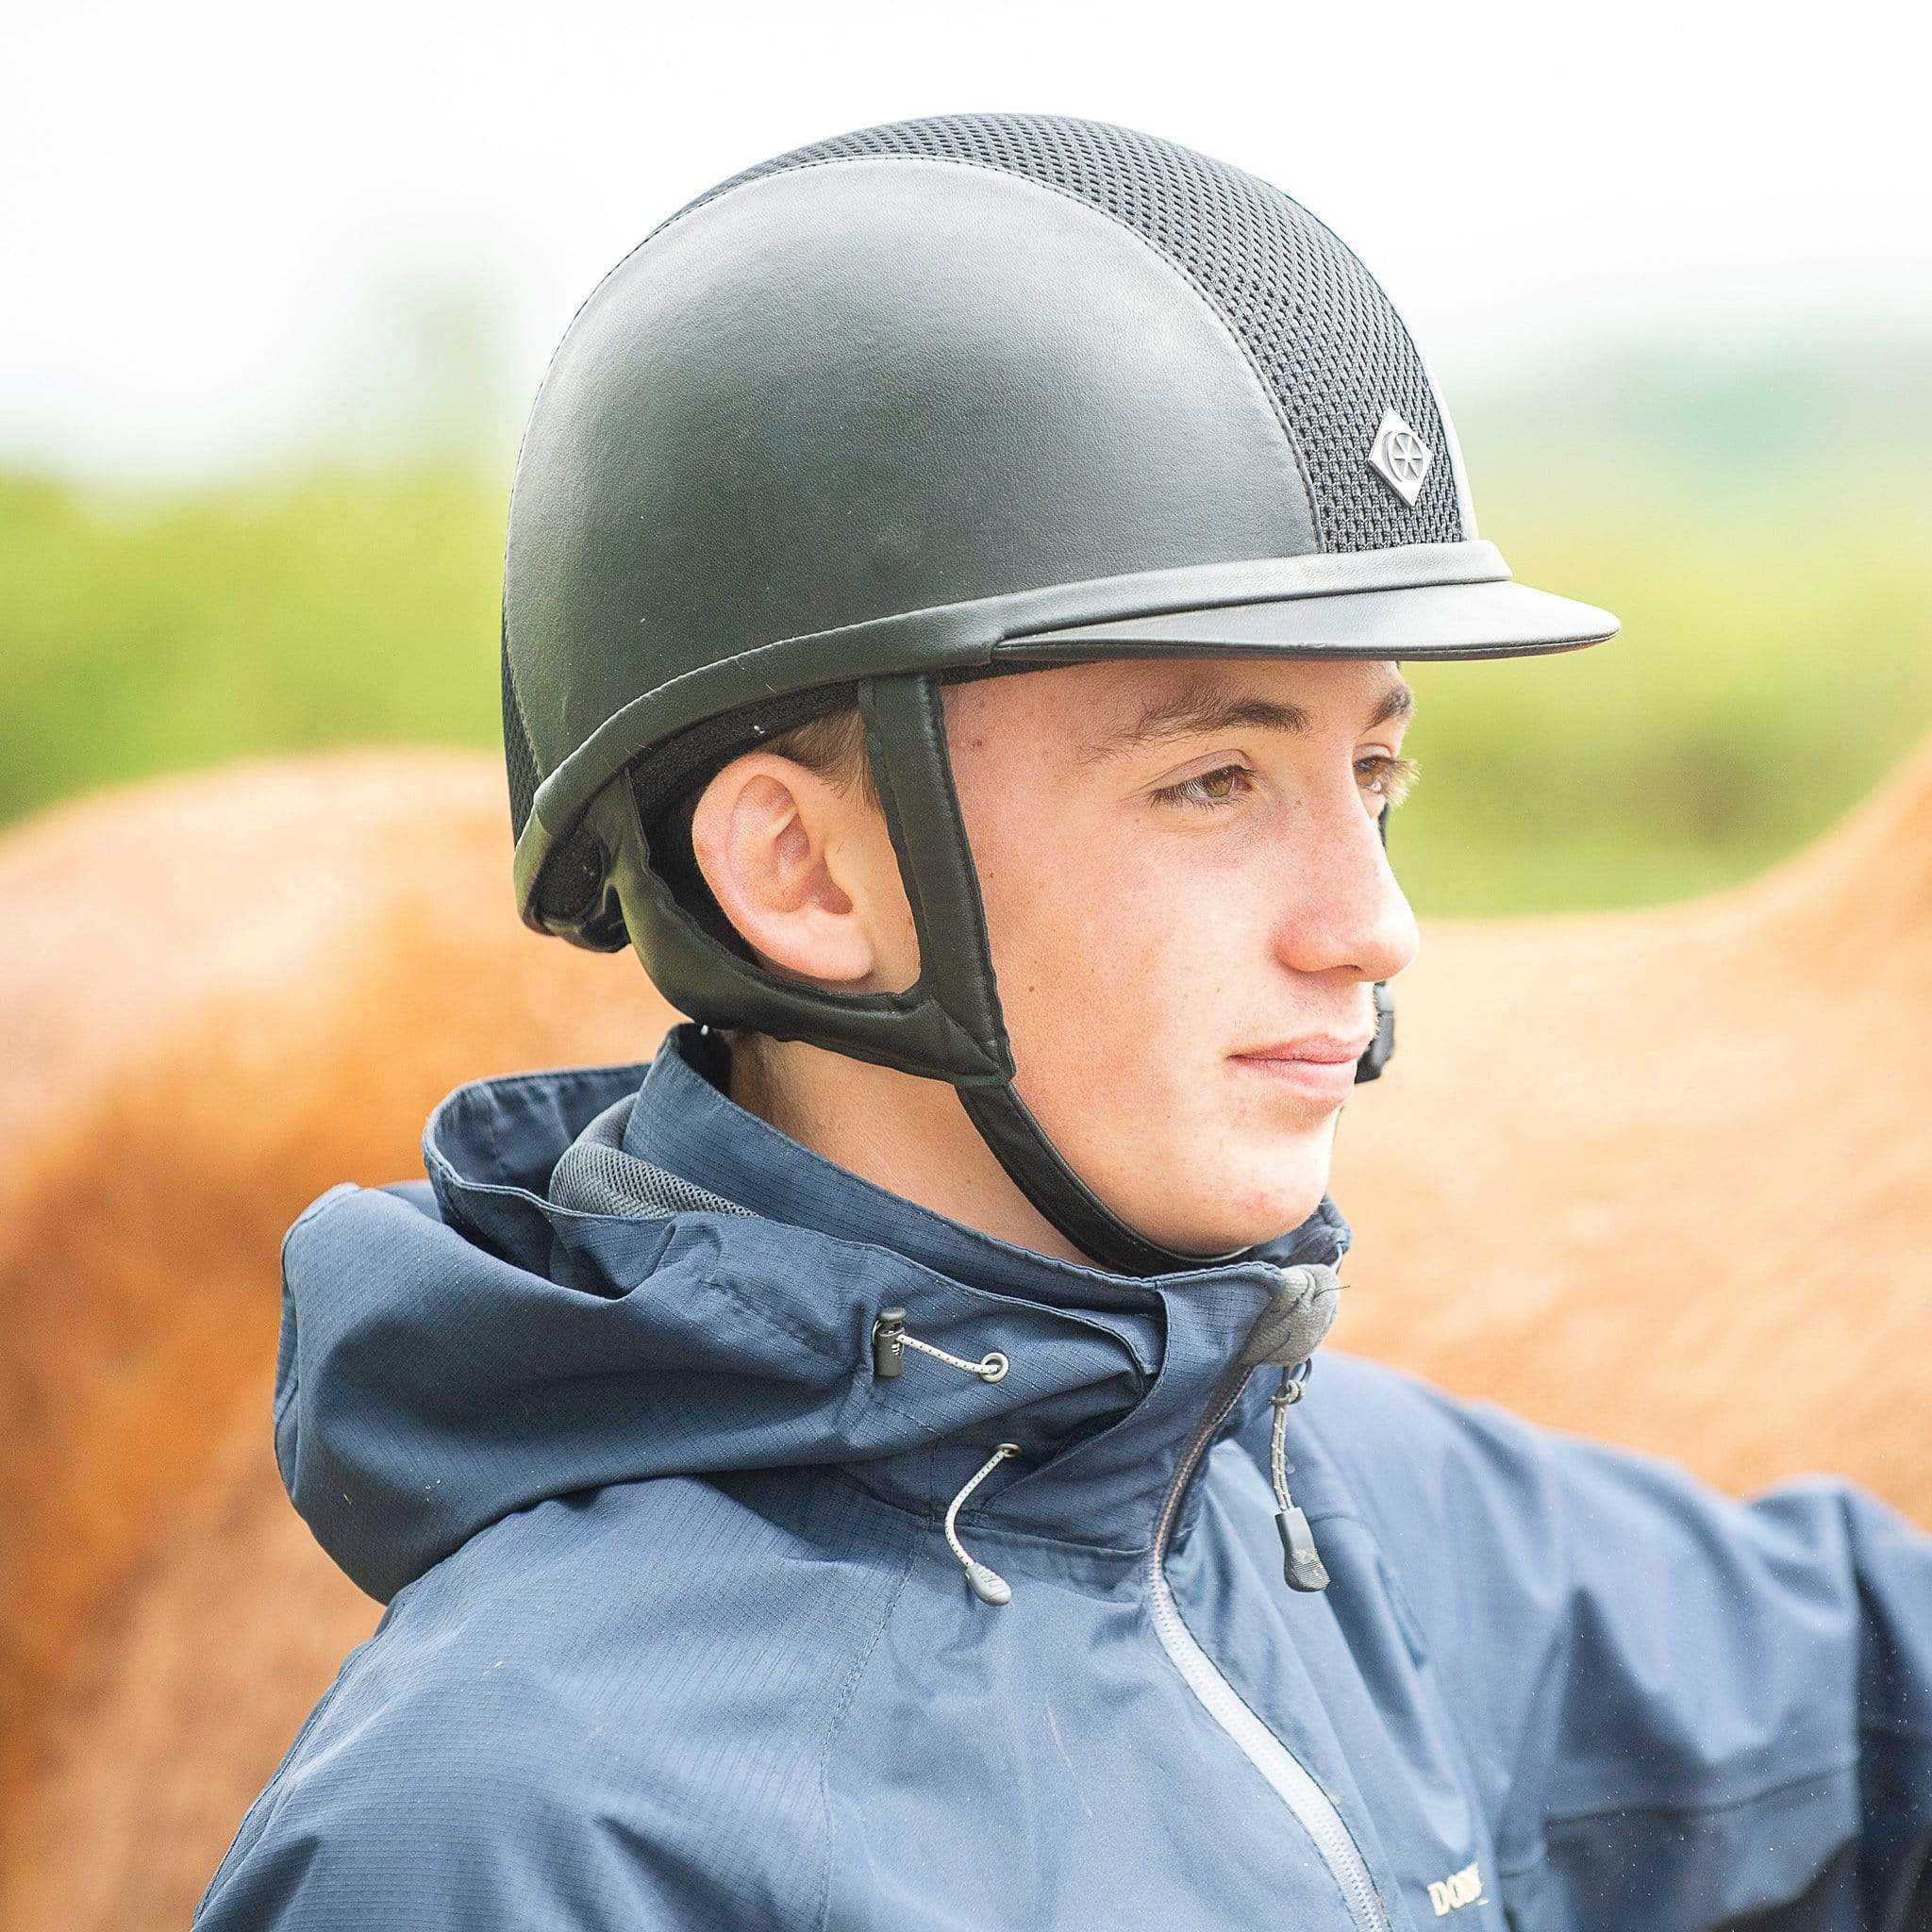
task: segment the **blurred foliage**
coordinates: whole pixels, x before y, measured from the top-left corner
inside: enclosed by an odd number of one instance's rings
[[[1519,579],[1615,610],[1624,629],[1606,646],[1539,658],[1406,666],[1422,700],[1407,743],[1425,775],[1391,827],[1391,853],[1417,910],[1433,915],[1632,905],[1708,891],[1742,878],[1811,838],[1890,775],[1932,723],[1932,548],[1924,541],[1932,480],[1874,465],[1879,425],[1826,407],[1833,393],[1877,417],[1900,393],[1876,376],[1808,384],[1775,449],[1741,435],[1769,408],[1766,390],[1712,381],[1646,364],[1616,384],[1512,390],[1458,411],[1484,532],[1498,541]],[[380,740],[498,746],[497,612],[508,475],[455,449],[441,457],[336,465],[187,491],[122,494],[29,475],[0,477],[0,818],[13,819],[78,790],[246,754]]]
[[[264,750],[300,751],[354,740],[492,744],[500,732],[497,646],[506,485],[471,465],[448,461],[368,468],[345,467],[179,492],[130,495],[88,491],[42,478],[0,475],[0,669],[8,697],[0,711],[0,817],[12,818],[77,790]]]
[[[1607,644],[1550,657],[1406,666],[1420,700],[1406,745],[1425,774],[1391,828],[1391,856],[1416,908],[1441,913],[1574,908],[1662,901],[1731,885],[1806,842],[1890,778],[1932,725],[1932,552],[1925,543],[1927,488],[1837,480],[1831,490],[1717,505],[1708,496],[1538,497],[1530,488],[1491,488],[1478,502],[1484,532],[1498,541],[1519,579],[1610,608],[1624,626]]]

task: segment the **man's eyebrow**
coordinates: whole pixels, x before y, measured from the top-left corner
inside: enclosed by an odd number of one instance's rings
[[[1084,764],[1106,762],[1152,744],[1242,727],[1274,730],[1299,735],[1310,730],[1313,718],[1304,707],[1253,693],[1230,692],[1222,686],[1196,681],[1151,702],[1133,722],[1079,751],[1077,761]],[[1412,689],[1399,678],[1382,691],[1362,729],[1407,717],[1415,705]]]

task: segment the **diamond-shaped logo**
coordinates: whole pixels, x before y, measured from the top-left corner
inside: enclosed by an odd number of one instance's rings
[[[1368,463],[1407,505],[1414,506],[1432,461],[1432,454],[1418,435],[1392,408],[1385,409],[1366,459]]]

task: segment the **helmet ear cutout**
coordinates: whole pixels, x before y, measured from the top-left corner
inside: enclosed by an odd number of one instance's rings
[[[727,945],[678,894],[674,883],[654,864],[637,786],[622,772],[597,792],[586,815],[610,855],[606,891],[646,973],[673,1008],[713,1027],[749,1029],[778,1039],[801,1041],[919,1076],[955,1082],[1003,1078],[1010,1069],[947,1008],[925,970],[910,988],[892,993],[830,991],[807,982],[782,979],[759,963],[749,948]],[[922,968],[936,950],[922,934]]]

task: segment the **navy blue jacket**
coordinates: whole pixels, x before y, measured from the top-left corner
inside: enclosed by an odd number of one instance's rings
[[[1274,1371],[1242,1371],[1237,1357],[1290,1266],[1340,1261],[1350,1232],[1332,1204],[1241,1263],[1137,1280],[1040,1257],[934,1215],[824,1161],[732,1103],[706,1073],[715,1041],[679,1027],[651,1063],[480,1080],[450,1094],[425,1129],[426,1182],[331,1190],[289,1231],[274,1404],[275,1449],[291,1498],[326,1551],[387,1611],[308,1716],[211,1881],[194,1923],[204,1932],[368,1928],[1530,1928],[1689,1932],[1763,1912],[1771,1928],[1925,1925],[1932,1815],[1932,1540],[1856,1486],[1811,1477],[1737,1502],[1666,1462],[1537,1427],[1323,1343],[1287,1427],[1293,1487],[1332,1581],[1319,1593],[1286,1589],[1267,1461]],[[909,1341],[895,1379],[878,1374],[876,1317],[899,1307]],[[970,1588],[967,1557],[1006,1579],[1003,1606]]]

